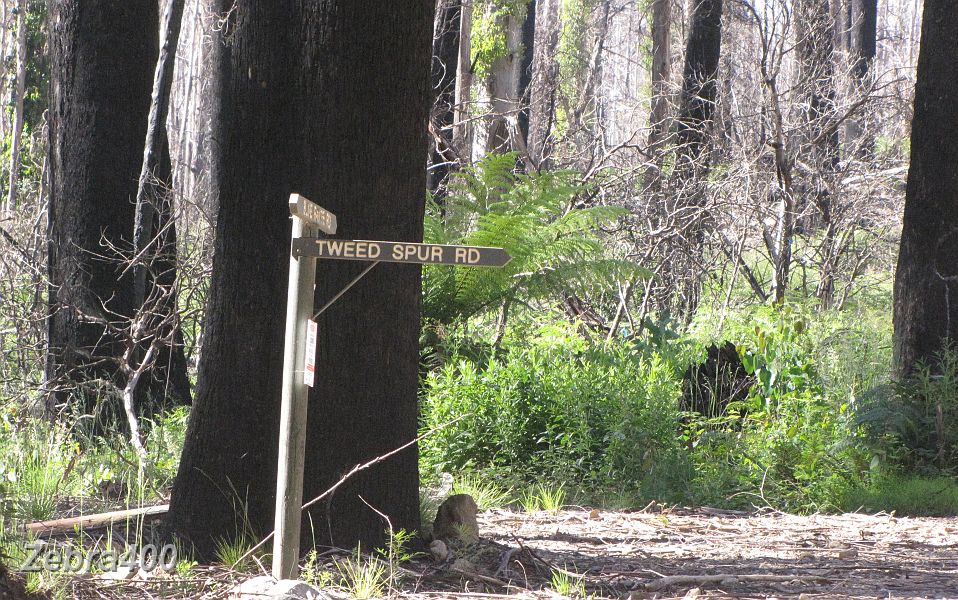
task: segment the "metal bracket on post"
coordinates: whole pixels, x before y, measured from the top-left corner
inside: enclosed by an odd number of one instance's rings
[[[316,258],[300,255],[292,250],[297,239],[317,237],[319,230],[332,235],[336,229],[336,218],[332,214],[297,194],[290,196],[289,207],[293,220],[284,352],[282,399],[280,420],[274,544],[272,574],[277,579],[295,578],[299,555],[300,543],[308,388],[303,378],[306,359],[307,324],[312,311],[316,271]]]

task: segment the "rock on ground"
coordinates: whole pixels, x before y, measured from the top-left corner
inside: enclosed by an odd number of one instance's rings
[[[302,581],[292,580],[276,580],[270,576],[260,576],[248,580],[238,585],[230,592],[229,600],[330,600],[331,596],[316,588]]]

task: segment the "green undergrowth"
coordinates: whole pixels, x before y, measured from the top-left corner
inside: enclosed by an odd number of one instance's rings
[[[459,418],[456,424],[429,437],[421,444],[423,481],[432,483],[444,472],[486,485],[478,491],[486,498],[508,490],[499,504],[522,508],[538,489],[563,490],[566,503],[620,508],[641,507],[651,501],[737,508],[769,507],[799,513],[853,510],[896,511],[900,514],[958,514],[954,479],[958,446],[958,419],[950,419],[958,405],[958,358],[944,358],[945,374],[922,371],[905,383],[890,384],[891,344],[890,306],[863,296],[839,310],[821,310],[811,301],[788,302],[784,307],[750,305],[726,311],[726,315],[706,304],[685,332],[667,320],[651,320],[640,335],[612,341],[583,334],[584,328],[557,318],[515,318],[499,351],[459,339],[450,342],[449,358],[425,377],[421,400],[424,431]],[[690,363],[704,361],[707,346],[731,340],[753,382],[747,398],[724,416],[712,418],[681,412],[682,378]],[[484,331],[480,322],[472,330],[477,337]]]
[[[867,485],[848,489],[841,500],[841,509],[850,512],[854,511],[872,513],[882,511],[911,516],[954,516],[958,510],[958,481],[953,477],[923,477],[895,474],[880,474],[870,480]]]

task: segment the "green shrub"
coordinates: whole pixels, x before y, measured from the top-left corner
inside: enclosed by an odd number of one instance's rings
[[[873,363],[857,371],[847,366],[843,372],[830,364],[835,360],[853,362],[854,356],[837,356],[854,345],[844,341],[859,339],[863,346],[874,349],[874,329],[857,330],[845,322],[845,316],[835,312],[815,312],[802,304],[782,307],[754,307],[730,315],[727,335],[735,341],[746,369],[757,378],[748,401],[749,414],[743,421],[713,420],[703,423],[692,419],[685,427],[694,473],[691,493],[696,502],[737,506],[767,506],[796,511],[836,509],[842,495],[852,486],[858,484],[867,468],[866,454],[856,445],[855,427],[851,420],[850,400],[858,386],[879,376]],[[829,369],[829,376],[822,376],[822,368]]]
[[[592,347],[561,341],[512,348],[502,360],[491,360],[485,367],[463,359],[430,374],[424,385],[423,426],[432,429],[461,416],[462,421],[425,439],[420,449],[425,471],[458,473],[474,470],[510,474],[529,481],[637,485],[654,473],[657,461],[677,452],[679,382],[673,366],[664,362],[659,355],[627,343]]]
[[[900,515],[917,516],[952,516],[958,513],[958,483],[951,479],[939,477],[930,478],[889,474],[878,474],[869,484],[856,486],[847,490],[843,495],[841,501],[842,508],[847,511],[856,511],[863,510],[870,513],[881,511],[889,512],[894,511]]]
[[[938,474],[953,475],[958,473],[958,348],[945,348],[938,356],[935,366],[920,364],[912,375],[903,381],[876,387],[863,396],[856,406],[856,422],[864,431],[863,441],[874,455],[873,463],[921,474]]]

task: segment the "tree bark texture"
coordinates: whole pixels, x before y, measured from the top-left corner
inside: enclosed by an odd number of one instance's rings
[[[456,153],[467,163],[471,158],[471,128],[467,120],[469,114],[471,99],[471,90],[473,78],[473,67],[471,61],[471,37],[474,0],[462,0],[459,34],[459,42],[455,96],[453,135],[453,143]]]
[[[958,7],[951,0],[925,0],[915,95],[915,109],[912,125],[911,163],[908,176],[901,243],[894,289],[894,361],[897,375],[901,378],[912,373],[919,362],[935,365],[939,351],[946,345],[958,342],[958,168],[958,80],[955,76],[955,66],[958,62]]]
[[[489,114],[483,123],[480,156],[515,150],[514,136],[518,134],[518,117],[521,96],[520,83],[520,67],[522,60],[522,35],[524,15],[517,15],[510,12],[498,17],[505,36],[505,53],[494,60],[485,84],[485,90],[488,100]],[[494,10],[495,6],[490,4],[486,10]]]
[[[288,194],[298,192],[337,214],[340,238],[421,241],[425,183],[422,155],[426,142],[434,0],[397,3],[366,1],[221,0],[217,8],[229,16],[222,31],[214,92],[221,102],[214,128],[213,182],[219,205],[209,308],[194,409],[171,501],[170,526],[193,544],[203,558],[212,558],[215,540],[235,534],[246,523],[260,534],[272,530],[290,232]],[[317,383],[310,396],[304,491],[306,501],[326,490],[351,468],[414,439],[417,433],[418,342],[420,311],[420,268],[410,265],[380,265],[318,319]],[[417,451],[413,447],[350,479],[327,503],[317,504],[303,520],[304,542],[374,548],[383,541],[387,525],[365,502],[389,515],[393,528],[419,529]],[[356,262],[320,261],[315,295],[319,307],[366,266]]]
[[[796,44],[798,55],[800,105],[805,128],[803,146],[799,151],[808,154],[814,168],[820,172],[833,170],[838,163],[838,131],[833,122],[835,118],[834,27],[828,0],[798,0],[796,4]]]
[[[848,0],[844,23],[846,40],[845,44],[852,69],[852,93],[864,93],[868,88],[870,81],[870,74],[877,50],[877,24],[878,0]],[[854,152],[857,157],[867,159],[873,154],[874,137],[869,134],[870,116],[866,113],[855,115],[846,121],[844,146]]]
[[[164,152],[169,160],[169,149],[166,128],[176,55],[184,8],[186,0],[169,0],[166,7],[160,34],[161,44],[158,58],[156,63],[148,121],[146,130],[142,165],[138,181],[134,233],[134,250],[143,262],[134,266],[134,301],[139,308],[146,298],[146,283],[151,243],[154,233],[153,223],[160,197],[168,193],[171,175],[169,168],[161,181],[158,168]]]
[[[121,274],[132,247],[135,199],[150,101],[152,70],[158,52],[158,14],[156,1],[134,0],[123,3],[100,1],[57,0],[50,5],[51,51],[49,248],[48,252],[49,302],[47,379],[54,388],[46,407],[51,411],[73,399],[82,413],[92,412],[104,382],[116,389],[125,386],[115,360],[123,355],[124,335],[116,329],[126,327],[134,313],[132,278]],[[151,388],[172,397],[174,402],[185,402],[189,392],[171,385],[170,364],[158,364]],[[109,398],[103,407],[107,420],[122,414]],[[185,371],[176,377],[185,382]]]
[[[715,110],[717,90],[716,76],[718,68],[721,48],[721,24],[723,5],[722,0],[694,0],[690,28],[687,44],[679,111],[676,122],[679,150],[676,171],[684,178],[705,167],[699,163],[707,146],[710,127]]]

